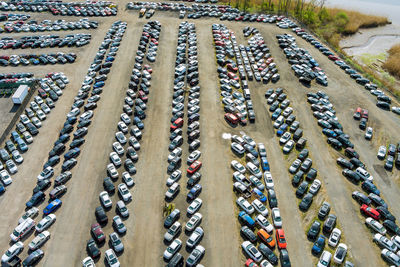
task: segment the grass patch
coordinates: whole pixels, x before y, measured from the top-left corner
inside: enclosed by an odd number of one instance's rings
[[[388,52],[389,55],[387,59],[384,63],[382,67],[388,71],[389,73],[398,78],[400,78],[400,44],[396,44],[389,49]]]

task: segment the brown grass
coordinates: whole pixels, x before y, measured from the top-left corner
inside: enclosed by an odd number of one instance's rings
[[[382,67],[388,71],[389,73],[398,78],[400,78],[400,44],[395,44],[397,45],[392,46],[388,52],[389,55]]]

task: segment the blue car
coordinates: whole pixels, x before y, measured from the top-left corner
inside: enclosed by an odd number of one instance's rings
[[[17,147],[21,150],[19,151],[26,152],[28,149],[28,147],[26,143],[20,138],[16,139]]]
[[[258,189],[257,188],[253,188],[252,193],[253,191],[253,195],[254,193],[258,199],[262,202],[266,202],[267,200],[266,196]]]
[[[138,117],[134,117],[133,122],[140,130],[144,129],[144,124],[140,118]]]
[[[19,134],[15,131],[12,131],[11,134],[11,138],[14,142],[15,141],[19,138],[20,138]]]
[[[199,184],[194,185],[193,187],[189,192],[187,196],[188,198],[192,200],[194,199],[199,195],[202,190],[202,186]]]
[[[112,62],[116,59],[114,57],[110,56],[108,57],[107,57],[105,61],[108,62]]]
[[[322,130],[322,133],[329,137],[337,138],[335,137],[337,137],[337,133],[335,131],[325,128]]]
[[[238,216],[239,222],[242,224],[244,224],[251,228],[254,228],[255,224],[255,222],[246,212],[242,211],[241,211]]]
[[[97,88],[103,87],[105,84],[105,82],[103,81],[98,81],[100,82],[96,82],[93,86],[94,89]]]
[[[262,157],[261,160],[261,164],[263,171],[270,171],[270,168],[269,163],[266,157]]]
[[[1,184],[0,185],[0,194],[4,193],[6,191],[5,187]]]
[[[315,255],[319,255],[322,251],[324,249],[325,245],[326,238],[322,235],[321,234],[315,242],[312,248],[312,254]]]
[[[47,215],[55,211],[62,205],[62,201],[60,199],[56,199],[51,202],[51,203],[47,205],[43,211],[44,214]]]

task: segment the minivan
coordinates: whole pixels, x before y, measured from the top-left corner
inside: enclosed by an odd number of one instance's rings
[[[297,129],[293,135],[293,140],[296,141],[300,139],[303,135],[303,130],[299,128],[300,129]]]
[[[15,228],[13,232],[10,236],[13,241],[16,242],[18,241],[26,235],[31,229],[35,227],[35,223],[33,219],[32,218],[28,218],[20,224]]]
[[[362,167],[358,167],[356,170],[356,172],[360,177],[360,178],[364,180],[364,181],[367,180],[371,182],[373,181],[373,176],[370,175],[368,171],[367,171],[363,168]]]
[[[167,266],[168,267],[179,267],[184,266],[184,260],[183,256],[179,253],[175,254],[174,256],[169,262]]]

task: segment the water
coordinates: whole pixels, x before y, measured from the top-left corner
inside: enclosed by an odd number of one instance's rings
[[[328,6],[354,10],[359,11],[363,13],[374,15],[380,15],[388,17],[393,23],[400,25],[400,0],[378,0],[380,1],[372,0],[327,0],[326,6]]]

